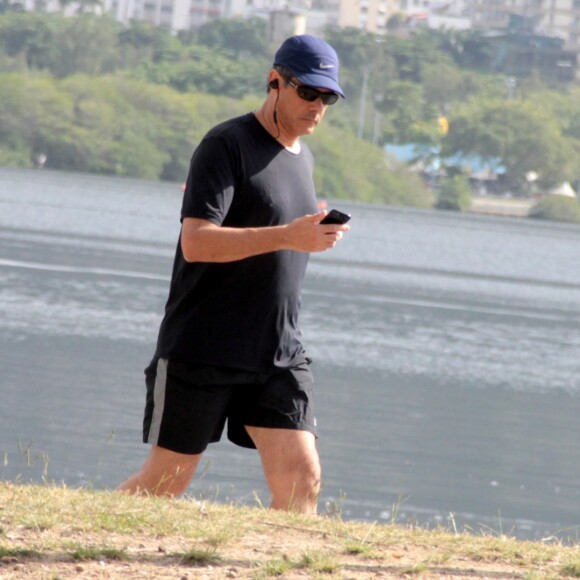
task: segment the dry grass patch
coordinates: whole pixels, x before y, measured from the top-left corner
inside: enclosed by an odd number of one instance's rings
[[[89,578],[168,579],[191,578],[191,567],[199,568],[202,575],[210,579],[286,577],[374,579],[378,577],[497,578],[516,578],[520,579],[580,577],[580,547],[556,543],[524,542],[508,537],[439,530],[422,530],[392,524],[382,525],[340,520],[327,517],[309,517],[256,508],[211,504],[190,499],[170,500],[50,486],[28,486],[0,483],[0,578],[8,580],[13,578],[48,579]]]

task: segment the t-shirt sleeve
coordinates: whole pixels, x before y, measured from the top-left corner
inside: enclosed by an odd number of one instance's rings
[[[235,188],[235,156],[225,139],[221,137],[205,137],[196,149],[192,157],[184,194],[181,215],[182,220],[187,217],[209,220],[217,225],[221,225],[225,218],[232,202]]]

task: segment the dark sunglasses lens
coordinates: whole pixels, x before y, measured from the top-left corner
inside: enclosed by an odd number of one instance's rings
[[[299,97],[307,101],[311,102],[316,100],[319,96],[319,92],[315,89],[308,87],[302,86],[298,86],[296,90]]]
[[[336,103],[338,99],[338,94],[334,93],[326,93],[323,95],[321,95],[322,100],[325,105],[331,105]]]
[[[316,100],[317,98],[321,98],[323,104],[327,105],[331,105],[337,102],[339,96],[335,93],[323,93],[314,88],[303,86],[298,86],[296,90],[299,97],[307,101],[312,102]]]

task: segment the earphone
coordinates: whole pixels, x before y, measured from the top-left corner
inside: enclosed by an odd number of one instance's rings
[[[280,130],[278,126],[278,120],[277,113],[276,109],[279,97],[280,97],[280,93],[278,92],[276,99],[275,106],[274,104],[273,119],[274,123],[278,131],[278,136],[277,134],[276,138],[280,135]],[[279,90],[279,80],[277,79],[272,79],[267,85],[271,88],[269,89]]]

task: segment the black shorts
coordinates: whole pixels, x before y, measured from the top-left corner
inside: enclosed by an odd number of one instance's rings
[[[244,426],[301,430],[310,432],[317,436],[313,405],[313,378],[306,361],[292,368],[265,375],[232,369],[203,366],[190,366],[184,363],[161,358],[153,360],[145,372],[146,376],[147,395],[143,429],[143,442],[186,454],[198,454],[203,452],[210,443],[220,441],[227,419],[228,426],[227,435],[229,440],[242,447],[256,448]]]

